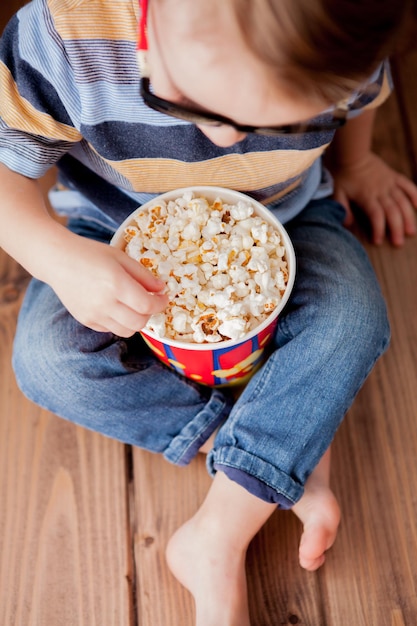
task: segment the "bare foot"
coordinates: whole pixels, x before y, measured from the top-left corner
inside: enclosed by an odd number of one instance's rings
[[[305,494],[301,500],[292,508],[294,512],[304,524],[304,528],[300,543],[299,552],[299,561],[301,566],[308,570],[313,571],[320,567],[325,562],[325,551],[329,549],[335,541],[340,520],[340,510],[336,499],[330,488],[325,488],[312,493]]]
[[[250,626],[246,584],[245,563],[246,552],[225,543],[221,528],[214,528],[200,522],[197,514],[178,529],[169,542],[166,554],[169,567],[180,583],[190,591],[194,598],[196,607],[196,626]]]
[[[306,483],[304,495],[294,506],[292,510],[302,522],[304,527],[299,549],[299,562],[302,567],[311,571],[318,569],[325,562],[325,551],[329,549],[335,541],[340,520],[340,509],[337,501],[329,486],[330,454],[330,449],[324,456]]]

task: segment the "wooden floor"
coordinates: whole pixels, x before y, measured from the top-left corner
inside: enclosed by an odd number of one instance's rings
[[[202,457],[185,469],[174,468],[160,458],[78,428],[29,403],[17,389],[9,362],[17,313],[27,281],[27,275],[0,250],[0,626],[193,626],[193,601],[169,573],[164,561],[164,548],[170,534],[198,507],[210,483]],[[334,446],[333,487],[342,505],[343,520],[339,536],[322,569],[313,574],[301,570],[297,563],[300,524],[291,512],[276,512],[249,548],[248,573],[253,626],[278,626],[286,623],[313,626],[417,626],[417,289],[417,237],[399,251],[386,244],[378,249],[366,245],[386,296],[393,329],[392,344],[367,381],[337,435]],[[411,52],[394,66],[398,90],[380,112],[375,136],[376,148],[390,163],[416,179],[417,121],[413,113],[417,97],[417,53]],[[1,6],[1,24],[14,7],[12,2]]]

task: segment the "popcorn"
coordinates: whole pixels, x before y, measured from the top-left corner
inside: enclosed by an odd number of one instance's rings
[[[219,197],[212,204],[205,197],[194,197],[191,192],[187,192],[175,201],[160,202],[136,215],[134,222],[125,229],[126,253],[166,282],[169,304],[166,310],[150,317],[146,327],[158,336],[185,342],[204,343],[216,343],[230,339],[239,340],[268,317],[280,303],[288,282],[288,269],[284,247],[279,231],[255,213],[250,201],[239,201],[235,204],[224,203]]]

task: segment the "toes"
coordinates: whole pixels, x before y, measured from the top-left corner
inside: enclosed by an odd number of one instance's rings
[[[313,571],[319,568],[325,561],[325,551],[329,549],[334,542],[336,535],[336,531],[332,531],[322,525],[311,525],[305,529],[301,539],[299,551],[299,561],[301,566],[309,571]]]
[[[324,564],[325,560],[325,554],[323,554],[315,559],[311,559],[304,557],[300,554],[299,556],[299,560],[300,566],[307,570],[308,571],[314,571],[316,570]]]

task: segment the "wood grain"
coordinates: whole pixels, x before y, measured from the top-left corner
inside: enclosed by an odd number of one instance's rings
[[[134,551],[137,568],[137,600],[138,624],[145,626],[186,626],[194,624],[194,605],[191,596],[183,589],[170,572],[165,561],[165,550],[168,540],[175,530],[195,512],[201,503],[210,485],[211,481],[206,471],[203,456],[196,458],[186,470],[171,465],[161,457],[136,449],[133,453],[134,475],[134,487],[132,509],[135,513],[134,524]]]
[[[0,525],[0,624],[7,626],[109,626],[132,623],[132,568],[127,500],[127,478],[125,450],[123,445],[74,426],[40,409],[25,399],[17,389],[10,366],[11,346],[20,298],[15,297],[27,277],[0,251],[1,300],[0,305]]]

